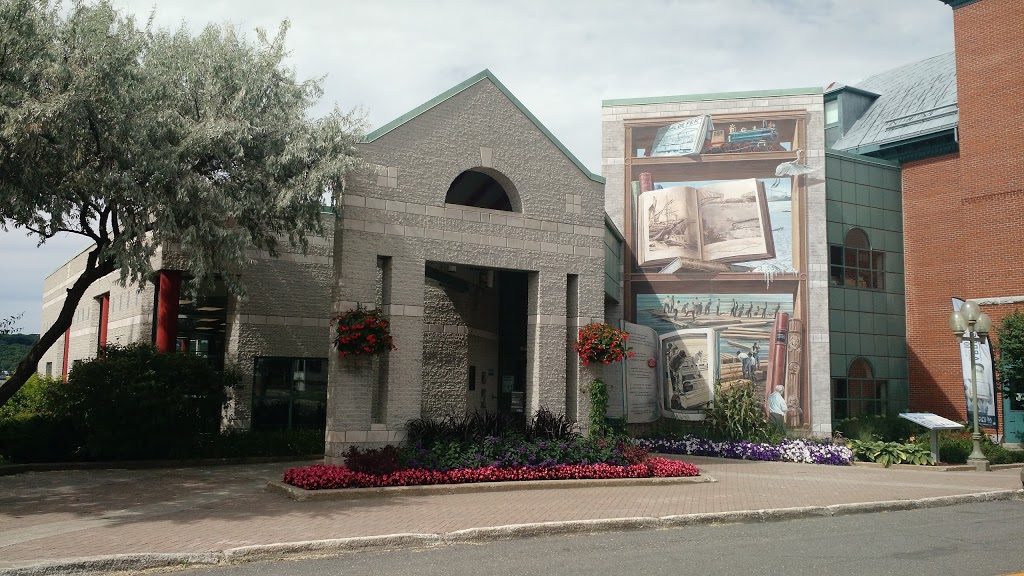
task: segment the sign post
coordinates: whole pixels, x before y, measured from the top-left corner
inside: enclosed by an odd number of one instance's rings
[[[899,413],[900,417],[918,424],[928,429],[930,433],[930,449],[931,455],[936,464],[939,462],[939,441],[938,434],[940,430],[953,430],[964,429],[963,425],[931,413]]]

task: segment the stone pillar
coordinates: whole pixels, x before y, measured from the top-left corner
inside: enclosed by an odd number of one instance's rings
[[[421,416],[422,398],[422,363],[431,359],[423,357],[423,330],[425,275],[425,262],[422,258],[394,256],[392,260],[391,301],[387,309],[397,349],[388,355],[386,427],[389,442],[404,440],[404,428],[407,421]]]
[[[578,287],[579,317],[575,319],[576,326],[583,326],[595,322],[604,322],[604,278],[602,269],[599,274],[583,275],[579,276]],[[578,390],[576,404],[577,420],[583,434],[589,434],[589,425],[591,396],[588,389],[595,379],[602,378],[605,371],[606,365],[596,362],[584,367],[577,357],[576,368],[577,372]]]
[[[172,353],[176,351],[181,277],[180,271],[172,270],[164,270],[159,273],[159,287],[157,315],[156,346],[157,350],[161,352]]]
[[[526,384],[526,417],[530,418],[542,407],[556,413],[565,412],[566,400],[566,292],[567,277],[563,268],[530,273],[528,283],[527,369]]]
[[[422,258],[394,256],[390,259],[390,286],[382,300],[382,312],[390,321],[390,329],[397,349],[376,358],[341,358],[332,348],[330,353],[325,448],[325,459],[328,463],[343,464],[342,453],[352,445],[367,447],[396,443],[404,439],[404,426],[407,421],[420,416],[422,379],[424,262]],[[374,253],[352,251],[345,254],[341,274],[337,281],[334,314],[357,307],[372,308],[376,306],[377,257]],[[373,390],[379,384],[373,362],[379,362],[387,380],[385,390],[385,422],[373,423]]]
[[[343,464],[342,454],[351,444],[362,445],[367,444],[372,412],[371,398],[374,381],[373,359],[368,357],[340,357],[331,345],[328,361],[329,366],[325,444],[325,461],[330,464]],[[376,255],[366,251],[344,250],[338,233],[336,237],[335,258],[335,287],[332,308],[332,316],[360,306],[371,308],[376,306]]]

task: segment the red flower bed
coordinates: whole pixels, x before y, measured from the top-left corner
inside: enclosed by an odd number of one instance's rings
[[[445,471],[418,469],[401,470],[389,474],[377,475],[355,472],[343,466],[327,465],[314,465],[302,468],[292,468],[285,472],[283,479],[285,483],[308,490],[326,489],[453,484],[485,482],[578,479],[600,479],[699,476],[697,466],[685,462],[660,458],[649,458],[643,463],[624,466],[605,464],[577,465],[559,465],[548,467],[499,468],[495,467],[468,468]]]

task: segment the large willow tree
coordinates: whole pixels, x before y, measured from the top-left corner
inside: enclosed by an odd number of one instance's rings
[[[305,248],[307,235],[321,232],[320,210],[324,194],[340,192],[346,174],[356,166],[354,147],[362,127],[362,120],[338,111],[317,120],[306,115],[323,93],[320,80],[300,81],[285,63],[285,23],[273,38],[261,32],[251,41],[228,26],[209,26],[199,34],[142,26],[105,2],[75,2],[65,8],[46,0],[0,0],[0,228],[34,234],[41,243],[62,232],[82,235],[92,242],[85,269],[69,289],[59,315],[0,390],[0,405],[7,401],[37,368],[40,359],[72,323],[73,313],[92,282],[117,271],[120,282],[142,284],[152,271],[151,259],[160,246],[186,256],[182,261],[196,288],[209,284],[214,274],[223,274],[231,292],[244,293],[238,277],[230,273],[246,261],[245,251],[252,247],[273,253],[281,240]]]

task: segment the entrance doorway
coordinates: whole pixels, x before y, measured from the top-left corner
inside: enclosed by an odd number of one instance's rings
[[[498,411],[518,417],[525,418],[527,357],[528,274],[523,271],[498,271],[499,303],[499,333],[498,346],[500,385],[498,397]]]

